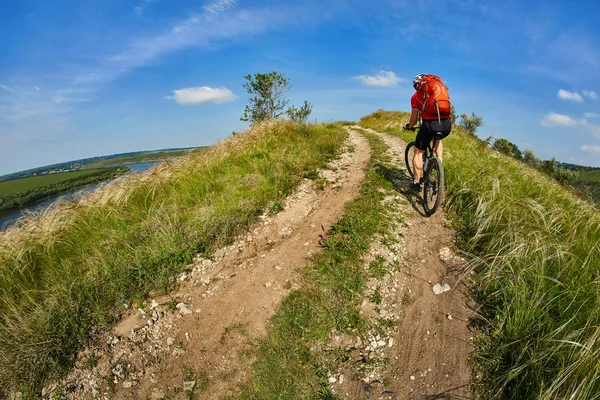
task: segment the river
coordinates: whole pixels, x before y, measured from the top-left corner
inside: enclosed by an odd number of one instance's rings
[[[22,209],[7,212],[7,213],[0,214],[0,231],[4,231],[14,224],[22,216],[26,213],[31,212],[37,213],[60,200],[68,200],[73,198],[77,198],[96,189],[103,182],[99,182],[88,186],[61,193],[32,204]],[[122,164],[130,168],[130,173],[145,171],[157,163],[155,162],[141,162],[143,163]]]

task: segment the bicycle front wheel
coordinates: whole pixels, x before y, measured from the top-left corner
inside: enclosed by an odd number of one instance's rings
[[[405,162],[407,170],[412,180],[413,178],[414,180],[413,162],[414,154],[416,146],[416,142],[410,142],[407,146],[405,150]]]
[[[440,205],[444,194],[444,173],[441,161],[436,157],[432,157],[428,163],[427,169],[424,174],[423,199],[424,210],[427,215],[431,215],[435,213]]]

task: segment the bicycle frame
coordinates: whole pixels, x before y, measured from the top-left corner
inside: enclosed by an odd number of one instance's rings
[[[429,216],[436,212],[440,205],[444,190],[444,173],[441,161],[437,156],[437,150],[441,139],[434,137],[427,145],[426,149],[423,152],[423,205],[425,212]],[[412,161],[408,156],[412,148],[416,148],[415,142],[410,142],[406,148],[405,153],[405,162],[410,175],[414,180],[414,169]]]

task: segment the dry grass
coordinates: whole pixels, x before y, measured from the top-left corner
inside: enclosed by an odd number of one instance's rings
[[[600,399],[599,331],[600,322],[600,213],[595,205],[580,199],[547,176],[516,160],[490,150],[482,141],[455,127],[452,134],[446,139],[444,160],[447,194],[446,208],[456,214],[454,221],[460,233],[460,246],[471,258],[471,266],[477,273],[475,298],[480,305],[479,320],[473,323],[481,333],[477,338],[474,362],[483,375],[478,387],[481,398],[537,399]],[[379,111],[362,119],[362,125],[412,139],[414,134],[400,131],[396,125],[408,121],[408,113]]]
[[[118,179],[79,200],[53,207],[38,215],[29,215],[21,224],[0,235],[0,393],[21,389],[34,397],[46,379],[58,377],[71,366],[77,351],[96,335],[111,326],[126,308],[145,297],[150,290],[165,291],[172,285],[172,279],[199,253],[209,254],[215,248],[230,241],[273,203],[281,200],[295,188],[304,176],[334,157],[346,135],[344,130],[334,125],[318,126],[281,122],[269,122],[230,138],[206,150],[198,151],[180,159],[159,164],[144,173]]]

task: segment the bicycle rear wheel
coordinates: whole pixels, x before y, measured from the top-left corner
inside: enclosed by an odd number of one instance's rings
[[[429,159],[427,170],[424,173],[423,200],[424,210],[427,215],[431,215],[435,213],[440,205],[444,194],[444,173],[441,161],[436,156]]]
[[[412,180],[413,178],[414,180],[413,161],[414,155],[414,151],[416,147],[416,143],[414,142],[410,142],[407,146],[405,150],[405,162],[407,170]]]

